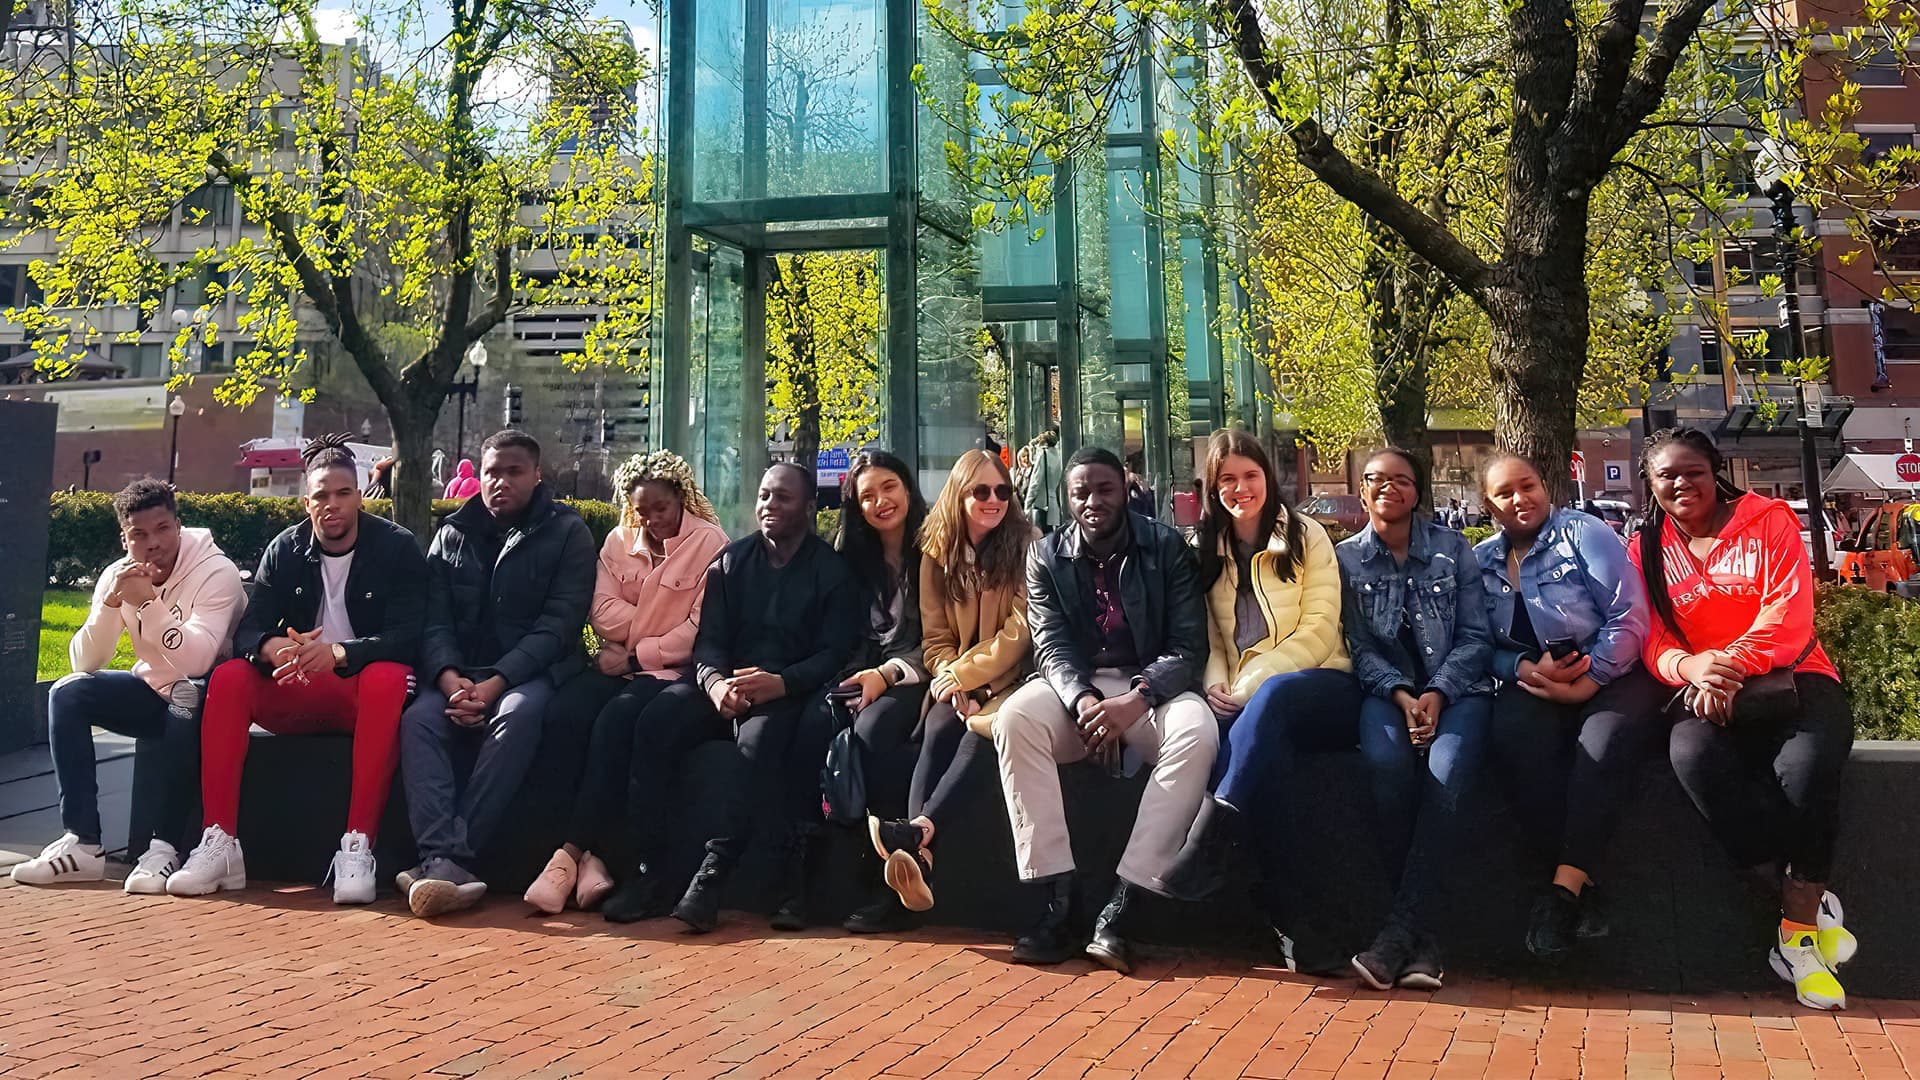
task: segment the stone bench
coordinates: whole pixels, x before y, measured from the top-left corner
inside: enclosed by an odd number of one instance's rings
[[[1623,817],[1603,880],[1615,931],[1551,971],[1531,961],[1520,941],[1537,883],[1516,871],[1514,824],[1485,774],[1468,801],[1469,836],[1438,923],[1453,971],[1583,985],[1667,991],[1768,991],[1780,988],[1765,964],[1765,943],[1776,913],[1742,887],[1660,756],[1644,763],[1640,790]],[[1920,815],[1920,744],[1860,743],[1848,767],[1836,882],[1864,949],[1844,973],[1851,993],[1881,997],[1920,997],[1920,936],[1910,932],[1911,891],[1920,878],[1920,850],[1908,832]],[[254,735],[243,788],[241,830],[251,877],[263,881],[319,882],[337,845],[348,801],[350,741],[347,737]],[[1305,884],[1317,924],[1348,948],[1362,948],[1384,913],[1387,883],[1375,854],[1367,780],[1358,753],[1306,754],[1291,799]],[[954,819],[942,824],[934,882],[938,905],[927,917],[937,923],[998,931],[1021,931],[1038,913],[1038,898],[1014,876],[1011,835],[996,782],[989,773]],[[495,887],[495,903],[512,903],[558,844],[585,755],[587,721],[577,718],[551,724],[503,831],[476,869]],[[1145,775],[1118,780],[1089,765],[1061,770],[1082,878],[1082,918],[1089,923],[1112,885],[1111,871],[1125,842]],[[1261,923],[1238,889],[1203,908],[1151,900],[1143,941],[1272,956]],[[722,791],[741,764],[730,743],[709,743],[689,756],[677,800],[683,811],[671,838],[668,871],[675,882],[690,877],[716,819]],[[812,869],[809,902],[818,921],[829,928],[875,893],[880,869],[863,830],[829,827]],[[376,844],[383,889],[414,857],[398,779]],[[757,841],[731,888],[730,906],[763,912],[770,905],[770,845]],[[869,780],[876,810],[899,817],[912,758],[910,748]],[[144,751],[136,757],[136,819],[144,802],[139,796],[153,761]]]

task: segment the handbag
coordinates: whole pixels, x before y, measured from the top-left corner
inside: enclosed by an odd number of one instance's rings
[[[1756,723],[1772,723],[1791,718],[1799,711],[1799,701],[1795,679],[1797,669],[1809,656],[1817,644],[1817,637],[1810,637],[1808,644],[1791,664],[1773,669],[1745,680],[1732,701],[1732,719]],[[1698,719],[1698,715],[1686,703],[1686,687],[1682,687],[1673,702],[1680,704],[1684,717]]]
[[[820,777],[823,816],[830,822],[845,825],[858,825],[866,822],[868,798],[862,763],[853,728],[853,717],[845,696],[829,692],[827,699],[835,730],[829,742]]]

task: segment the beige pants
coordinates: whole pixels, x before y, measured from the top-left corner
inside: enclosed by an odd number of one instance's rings
[[[1014,690],[1000,708],[992,729],[1015,845],[1018,868],[1023,881],[1046,878],[1075,869],[1057,765],[1082,761],[1088,755],[1076,725],[1050,685],[1037,677]],[[1150,711],[1123,734],[1123,742],[1153,766],[1149,782],[1142,796],[1130,839],[1117,869],[1118,877],[1151,891],[1165,892],[1160,880],[1180,850],[1204,799],[1219,743],[1218,723],[1200,696],[1186,692]],[[1103,696],[1124,693],[1128,679],[1118,671],[1103,669],[1095,673],[1094,685]]]

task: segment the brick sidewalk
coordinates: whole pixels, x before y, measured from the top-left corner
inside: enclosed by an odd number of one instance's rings
[[[1785,994],[1698,999],[1623,993],[1573,993],[1495,982],[1458,982],[1439,994],[1379,994],[1233,961],[1162,956],[1128,979],[1078,961],[1053,970],[1009,965],[1005,938],[940,930],[905,938],[858,939],[836,930],[780,936],[731,915],[719,934],[690,939],[668,921],[614,929],[594,915],[535,920],[507,898],[434,925],[408,918],[393,899],[367,909],[336,909],[319,890],[255,890],[214,899],[127,898],[111,887],[47,890],[0,890],[0,1068],[5,1076],[504,1076],[1048,1076],[1467,1077],[1895,1077],[1920,1069],[1920,1011],[1908,1003],[1862,1002],[1838,1017],[1797,1009]]]

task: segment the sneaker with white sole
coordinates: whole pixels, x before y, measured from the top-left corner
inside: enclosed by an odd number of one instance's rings
[[[1832,970],[1836,971],[1855,956],[1859,941],[1844,925],[1844,911],[1838,897],[1830,890],[1823,894],[1817,915],[1816,943],[1823,961]]]
[[[166,891],[166,882],[180,867],[180,860],[176,848],[164,841],[155,839],[150,842],[148,850],[142,855],[124,882],[123,891],[129,895],[164,895]]]
[[[205,827],[199,843],[189,855],[184,865],[167,879],[166,890],[172,896],[200,896],[223,890],[237,890],[246,888],[246,875],[243,852],[239,841],[216,824]]]
[[[343,835],[339,851],[335,854],[327,876],[334,884],[334,902],[341,905],[370,903],[375,899],[376,883],[376,866],[369,839],[364,833],[350,831]]]
[[[1776,943],[1769,954],[1769,964],[1779,977],[1794,986],[1797,1000],[1805,1007],[1828,1011],[1847,1008],[1845,992],[1837,978],[1822,959],[1814,932],[1801,932],[1793,935],[1788,941]]]
[[[38,856],[14,866],[11,871],[11,879],[18,884],[39,885],[98,882],[105,879],[105,857],[99,844],[83,844],[74,833],[68,832],[42,849]]]

